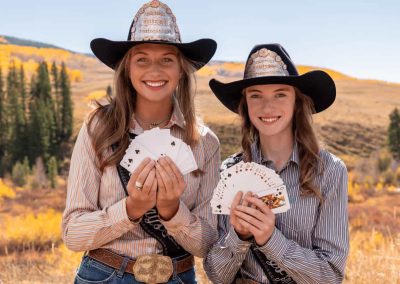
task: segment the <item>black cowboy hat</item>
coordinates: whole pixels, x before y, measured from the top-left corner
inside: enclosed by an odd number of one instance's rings
[[[171,45],[176,46],[182,53],[185,57],[194,62],[194,66],[197,70],[207,64],[215,53],[218,44],[213,40],[207,38],[198,40],[188,43],[182,43],[180,37],[179,30],[177,26],[175,17],[168,6],[156,0],[154,0],[145,4],[141,7],[133,20],[129,30],[127,41],[114,41],[103,38],[97,38],[92,40],[90,44],[92,50],[95,56],[106,65],[115,70],[117,65],[129,49],[139,44],[147,43]],[[144,15],[147,9],[152,9],[157,12],[153,16]],[[160,29],[157,23],[162,23],[164,29]],[[147,16],[146,20],[140,19]]]
[[[304,94],[308,96],[312,99],[316,113],[320,112],[328,108],[334,102],[336,95],[336,90],[334,81],[326,72],[319,70],[311,71],[304,74],[300,75],[285,49],[280,44],[265,44],[255,46],[250,53],[246,62],[245,72],[243,80],[236,81],[229,83],[223,83],[214,79],[210,80],[209,85],[213,92],[222,103],[230,110],[237,113],[243,90],[249,86],[271,84],[283,84],[290,85],[297,88]],[[258,59],[269,57],[267,63],[254,64]]]

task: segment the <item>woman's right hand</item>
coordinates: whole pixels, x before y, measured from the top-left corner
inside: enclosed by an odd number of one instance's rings
[[[251,238],[253,236],[250,231],[243,226],[243,221],[238,219],[240,218],[235,214],[236,206],[240,205],[247,206],[248,206],[248,204],[247,197],[251,197],[252,193],[251,192],[247,192],[243,198],[243,193],[239,191],[235,196],[231,205],[230,214],[230,222],[238,236],[241,240],[247,240]],[[243,199],[242,205],[241,203],[242,198]]]
[[[156,177],[155,168],[155,162],[149,158],[145,158],[139,165],[132,174],[129,181],[127,186],[127,190],[129,195],[126,201],[127,215],[132,219],[136,220],[143,216],[145,213],[156,205],[157,181]],[[136,182],[137,182],[143,185],[143,187],[140,191],[136,186]]]

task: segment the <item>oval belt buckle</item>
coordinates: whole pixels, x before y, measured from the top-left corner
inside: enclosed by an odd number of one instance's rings
[[[171,257],[155,254],[151,254],[149,255],[142,255],[137,258],[133,267],[133,273],[136,279],[141,282],[148,283],[166,283],[170,278],[173,272],[173,265]]]

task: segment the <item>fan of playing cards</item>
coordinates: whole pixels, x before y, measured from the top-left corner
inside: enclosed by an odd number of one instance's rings
[[[182,140],[171,135],[169,129],[152,128],[153,129],[146,131],[132,140],[126,151],[124,156],[120,163],[120,165],[132,173],[139,164],[147,157],[156,160],[161,157],[166,156],[170,157],[177,166],[183,175],[188,173],[197,169],[197,164],[190,147],[184,142]]]
[[[279,175],[272,170],[262,165],[253,162],[249,163],[241,162],[221,172],[220,180],[214,191],[214,194],[211,203],[212,210],[214,214],[221,214],[230,215],[230,207],[237,192],[241,191],[245,193],[249,191],[256,195],[275,213],[282,213],[287,211],[290,207],[286,187]]]

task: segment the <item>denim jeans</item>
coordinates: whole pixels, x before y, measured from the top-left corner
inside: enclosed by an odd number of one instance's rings
[[[81,264],[77,272],[74,283],[77,284],[142,284],[143,282],[136,281],[133,274],[120,272],[118,269],[115,269],[93,259],[88,256],[84,256],[82,260]],[[196,284],[194,267],[187,271],[176,275],[167,283],[174,284],[181,284],[183,283]]]

